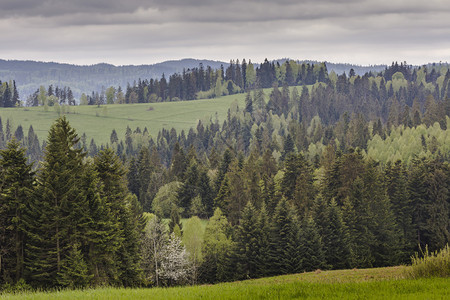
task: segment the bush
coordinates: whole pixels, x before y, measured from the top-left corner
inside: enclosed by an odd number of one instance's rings
[[[412,258],[412,265],[409,269],[407,275],[412,278],[429,277],[450,277],[450,249],[448,244],[441,250],[430,253],[427,246],[424,253],[423,251],[421,257],[417,252]]]
[[[0,286],[0,295],[3,293],[19,293],[27,291],[31,291],[31,286],[26,283],[24,279],[20,279],[19,281],[14,284],[9,284],[7,283],[2,286]]]

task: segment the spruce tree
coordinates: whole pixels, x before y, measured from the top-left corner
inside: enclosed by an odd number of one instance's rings
[[[57,284],[58,275],[61,271],[63,259],[67,256],[73,242],[84,238],[79,226],[84,223],[86,202],[79,190],[80,180],[83,173],[83,159],[85,155],[81,149],[76,148],[79,138],[75,131],[69,124],[65,117],[61,117],[53,124],[50,129],[44,154],[43,166],[39,174],[36,195],[31,204],[31,219],[27,230],[30,240],[27,249],[27,267],[32,281],[38,286],[50,287]]]
[[[303,220],[302,225],[300,229],[299,234],[298,254],[300,257],[300,264],[299,271],[312,271],[318,269],[322,269],[327,267],[324,253],[323,248],[322,240],[317,229],[317,227],[312,217],[308,216]]]
[[[236,239],[236,246],[237,266],[236,271],[239,279],[255,278],[257,273],[258,267],[261,262],[259,261],[260,257],[259,255],[260,251],[259,244],[259,240],[261,236],[261,229],[258,225],[258,215],[256,210],[250,201],[249,201],[242,211],[242,217],[237,228]]]
[[[404,263],[408,262],[415,246],[415,236],[412,224],[412,216],[413,208],[408,194],[407,177],[406,171],[403,166],[402,162],[399,160],[393,164],[387,163],[385,174],[385,181],[387,194],[392,205],[392,209],[401,235],[402,253],[399,254],[399,260]]]
[[[91,281],[92,285],[121,285],[118,276],[117,254],[123,239],[119,225],[108,204],[106,197],[102,197],[102,185],[94,165],[90,163],[85,165],[85,170],[81,179],[80,192],[83,193],[88,203],[89,211],[89,216],[83,224],[83,230],[85,237],[83,244],[80,244],[80,249],[84,255],[89,271],[93,276]]]
[[[32,165],[27,164],[27,159],[25,155],[25,149],[13,138],[4,150],[0,150],[0,282],[14,284],[24,276],[24,267],[26,234],[27,208],[33,193],[33,178]]]
[[[322,239],[326,262],[329,267],[333,269],[344,269],[349,267],[348,256],[349,258],[349,249],[347,244],[348,240],[346,233],[347,233],[342,217],[341,211],[336,202],[332,199],[326,209],[325,213],[327,222]]]
[[[89,274],[88,267],[84,259],[78,244],[72,244],[68,253],[66,257],[63,261],[61,271],[59,272],[58,283],[63,286],[73,289],[74,288],[82,288],[87,287],[93,275]]]
[[[143,230],[141,219],[142,213],[136,198],[129,194],[127,187],[126,176],[126,170],[119,159],[109,147],[98,154],[94,159],[96,170],[99,175],[100,180],[103,185],[102,197],[106,197],[106,204],[119,225],[119,233],[122,240],[117,252],[118,277],[123,285],[128,286],[135,286],[141,283],[142,277],[142,271],[140,267],[140,236]]]
[[[300,259],[297,249],[298,249],[298,240],[297,236],[298,229],[298,225],[295,219],[291,208],[286,200],[282,198],[275,209],[275,213],[272,219],[269,254],[271,262],[271,266],[270,275],[276,275],[293,273],[299,271]]]
[[[257,256],[258,263],[256,273],[256,277],[263,277],[269,275],[270,267],[270,263],[271,263],[269,255],[270,247],[270,238],[271,234],[270,219],[266,210],[266,206],[263,202],[260,211],[258,215],[257,224],[258,229],[259,227],[258,247],[258,251]]]

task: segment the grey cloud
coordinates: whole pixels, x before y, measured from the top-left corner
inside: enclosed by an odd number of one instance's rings
[[[332,17],[348,17],[358,14],[366,15],[396,13],[401,14],[411,12],[449,11],[448,5],[443,1],[438,0],[420,1],[415,0],[407,1],[403,0],[391,1],[382,0],[376,1],[341,0],[337,1],[329,0],[308,0],[304,1],[286,0],[277,1],[265,0],[253,0],[249,1],[235,0],[228,1],[216,0],[152,0],[148,1],[142,0],[98,0],[94,1],[86,0],[75,1],[71,0],[0,0],[0,16],[7,17],[19,17],[23,16],[32,17],[68,17],[69,24],[72,16],[76,16],[81,14],[93,24],[103,24],[117,16],[123,20],[127,19],[129,23],[184,21],[210,22],[261,21],[299,19],[318,19]],[[145,11],[158,11],[160,17],[155,20],[144,19],[140,18]]]
[[[38,0],[0,0],[0,29],[2,33],[2,46],[0,50],[0,58],[23,58],[64,61],[70,58],[75,62],[83,61],[91,63],[103,61],[119,64],[156,62],[160,60],[190,57],[228,60],[237,57],[246,57],[258,61],[268,58],[290,57],[362,63],[372,52],[372,63],[389,63],[398,56],[407,55],[417,60],[439,55],[447,55],[437,60],[450,60],[450,45],[447,41],[450,34],[450,9],[445,1],[433,0],[424,1],[388,0],[367,1],[347,0],[312,0],[304,1],[284,0],[280,1],[258,0],[247,1],[189,0],[182,1],[168,0],[104,0],[100,1]],[[425,53],[420,56],[420,49],[433,48]]]

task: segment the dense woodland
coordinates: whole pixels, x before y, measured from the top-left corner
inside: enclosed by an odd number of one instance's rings
[[[84,135],[78,136],[63,117],[51,127],[47,141],[41,145],[30,127],[26,136],[20,126],[16,129],[0,126],[2,207],[0,213],[0,279],[2,284],[30,284],[36,287],[79,287],[91,285],[147,286],[226,281],[315,270],[390,266],[409,262],[411,254],[427,247],[431,250],[443,248],[450,238],[450,142],[448,132],[450,124],[450,71],[439,66],[414,68],[404,64],[393,64],[381,74],[328,74],[325,64],[311,65],[288,62],[281,65],[266,62],[255,69],[253,85],[249,84],[249,73],[242,74],[242,64],[233,63],[224,71],[214,70],[216,85],[195,90],[194,95],[221,87],[218,95],[234,92],[247,92],[245,107],[231,106],[226,121],[199,122],[197,128],[187,131],[163,130],[155,137],[150,136],[145,128],[128,129],[124,138],[112,131],[109,145],[98,145]],[[136,89],[137,85],[126,89],[124,99]],[[151,81],[141,81],[144,91],[150,87]],[[266,96],[261,87],[274,87]],[[160,99],[173,99],[167,87],[165,96]],[[194,79],[200,69],[185,75]],[[202,221],[209,219],[202,235]],[[180,218],[188,219],[183,225]]]

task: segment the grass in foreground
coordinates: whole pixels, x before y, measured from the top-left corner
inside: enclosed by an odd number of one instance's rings
[[[70,291],[27,293],[12,295],[2,295],[6,299],[296,299],[300,298],[319,299],[399,299],[444,299],[450,297],[450,278],[404,279],[403,275],[406,267],[391,267],[393,268],[365,269],[314,272],[274,277],[213,285],[206,285],[186,287],[142,289],[123,289],[109,288],[89,289],[81,291]]]

